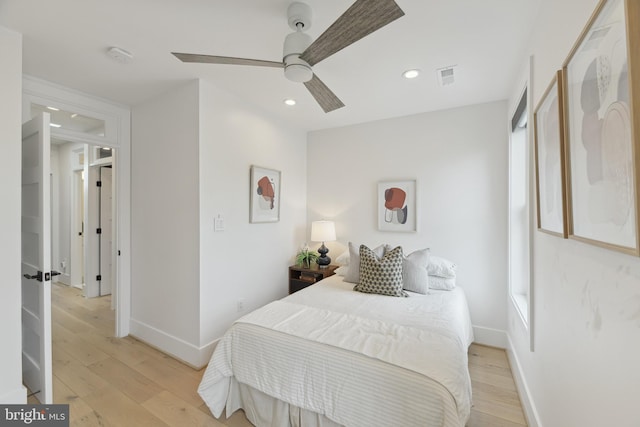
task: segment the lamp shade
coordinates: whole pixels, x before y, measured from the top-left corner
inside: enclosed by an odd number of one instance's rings
[[[327,221],[324,220],[320,221],[316,221],[312,222],[311,229],[311,241],[321,242],[334,241],[336,240],[335,225],[333,221]]]

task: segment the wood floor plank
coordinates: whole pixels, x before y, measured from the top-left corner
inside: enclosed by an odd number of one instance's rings
[[[54,375],[57,370],[66,366],[73,361],[78,361],[74,357],[65,350],[63,346],[58,345],[54,342],[52,346],[52,359],[53,369]]]
[[[472,380],[473,397],[488,400],[492,400],[520,407],[520,401],[518,393],[514,390],[507,389],[477,381]]]
[[[191,426],[214,427],[224,427],[224,425],[178,397],[170,392],[165,390],[143,403],[142,406],[146,408],[152,413],[170,426],[175,427]]]
[[[93,409],[91,412],[86,414],[79,417],[75,417],[70,414],[71,420],[70,427],[120,427],[111,423],[95,411]]]
[[[69,414],[72,419],[80,418],[94,411],[92,408],[56,376],[53,376],[53,394],[55,397],[56,403],[60,403],[69,404]]]
[[[82,363],[86,366],[105,359],[109,358],[109,355],[103,352],[95,346],[83,340],[79,335],[72,332],[63,327],[58,325],[55,329],[54,339],[60,347],[64,348],[67,353],[71,354],[74,358]]]
[[[469,364],[472,365],[484,367],[494,367],[506,369],[510,372],[510,366],[504,350],[474,344],[470,347],[469,354]]]
[[[145,351],[141,347],[134,345],[128,338],[118,338],[93,331],[86,331],[79,334],[81,338],[95,346],[105,353],[131,367],[136,365],[150,357],[150,351]]]
[[[501,419],[524,425],[526,425],[526,421],[523,413],[520,407],[494,400],[474,397],[473,402],[473,408],[475,411],[485,413]]]
[[[526,424],[517,423],[497,417],[492,415],[477,411],[472,409],[470,418],[465,427],[526,427]]]
[[[153,414],[118,390],[109,386],[84,397],[83,398],[101,417],[116,426],[163,427],[168,425]]]
[[[75,333],[80,333],[84,332],[89,329],[97,329],[89,323],[83,321],[69,313],[68,313],[62,308],[56,305],[52,305],[52,312],[53,324],[59,324],[63,326],[67,329]]]
[[[186,375],[178,369],[173,366],[168,365],[162,361],[154,358],[150,358],[132,367],[137,371],[146,376],[173,393],[193,406],[197,407],[201,405],[203,401],[197,393],[197,390],[200,380],[190,375]]]
[[[147,377],[141,374],[120,361],[110,357],[109,359],[98,362],[88,367],[94,373],[105,379],[114,387],[121,391],[136,402],[141,403],[162,392],[163,388]]]
[[[86,366],[76,360],[72,360],[65,366],[57,368],[54,367],[54,374],[76,394],[81,397],[83,397],[107,387],[109,384],[106,380],[90,371]],[[56,399],[55,394],[53,399]]]
[[[472,378],[477,381],[493,385],[497,387],[502,388],[509,390],[516,391],[516,387],[512,377],[507,375],[503,372],[497,373],[490,369],[486,369],[472,365],[470,365],[469,370]]]

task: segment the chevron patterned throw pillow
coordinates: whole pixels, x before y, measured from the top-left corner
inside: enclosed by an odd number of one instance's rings
[[[407,293],[403,291],[403,254],[401,246],[387,252],[381,259],[370,249],[364,245],[360,245],[360,281],[354,288],[355,291],[400,297],[408,297]]]

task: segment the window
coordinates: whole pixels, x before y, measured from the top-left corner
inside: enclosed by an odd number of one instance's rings
[[[530,251],[530,237],[529,170],[529,148],[527,128],[528,109],[527,104],[527,93],[526,88],[511,121],[511,131],[509,146],[509,290],[511,299],[524,323],[528,328],[529,320]]]

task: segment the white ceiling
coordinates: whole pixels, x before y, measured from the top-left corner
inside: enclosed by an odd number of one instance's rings
[[[523,67],[527,42],[540,0],[395,0],[405,12],[404,16],[316,65],[313,70],[347,106],[326,115],[301,83],[288,82],[280,69],[244,66],[182,63],[171,55],[172,51],[281,61],[283,39],[291,30],[286,23],[286,11],[290,0],[0,0],[0,24],[23,34],[23,71],[27,74],[128,105],[136,105],[190,79],[202,78],[240,97],[278,119],[309,131],[503,99],[510,95],[516,73]],[[352,0],[304,0],[312,7],[314,15],[309,33],[314,39],[351,5]],[[444,87],[438,86],[436,69],[457,64],[456,84]],[[135,55],[131,64],[116,63],[105,53],[112,45],[122,48]],[[418,67],[423,73],[415,80],[402,79],[401,72]],[[286,107],[282,100],[295,97],[296,107]]]

